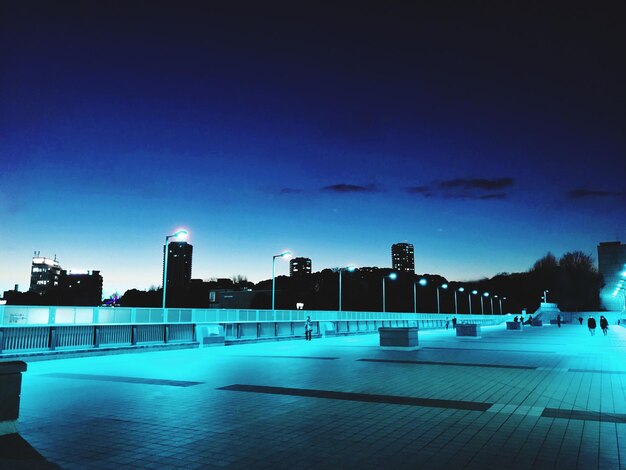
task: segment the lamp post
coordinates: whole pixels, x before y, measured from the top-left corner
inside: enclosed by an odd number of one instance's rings
[[[455,290],[454,294],[455,304],[455,314],[459,315],[458,314],[458,310],[457,295],[457,291],[460,292],[464,292],[464,287],[459,287],[459,288]]]
[[[385,279],[388,278],[391,280],[395,280],[397,278],[397,274],[395,273],[391,273],[387,276],[383,276],[382,281],[382,308],[383,314],[386,310],[385,287]]]
[[[437,287],[437,306],[438,314],[441,313],[440,310],[440,288],[446,289],[448,288],[448,284],[445,283],[440,286]]]
[[[275,262],[277,258],[288,257],[290,257],[292,253],[289,251],[285,251],[281,253],[273,256],[272,269],[272,311],[275,311]]]
[[[476,290],[472,290],[471,293],[468,293],[469,312],[471,315],[472,313],[472,306],[471,295],[477,295],[478,293],[478,291]]]
[[[417,313],[417,294],[416,285],[418,284],[423,287],[427,285],[427,279],[423,278],[420,279],[420,280],[413,283],[414,303],[414,313]]]
[[[484,301],[483,303],[484,297],[489,297],[489,293],[488,292],[484,292],[481,297],[481,314],[484,315]]]
[[[503,308],[502,304],[503,300],[506,300],[506,297],[500,297],[499,301],[500,305],[500,313],[502,316],[503,312]]]
[[[491,310],[491,314],[494,315],[494,311],[493,302],[494,297],[498,297],[496,296],[491,296],[490,298]]]
[[[549,290],[544,290],[543,298],[543,302],[546,303],[547,303],[547,292],[548,294]]]
[[[352,272],[357,268],[353,265],[349,265],[349,266],[341,268],[335,268],[332,270],[338,272],[339,281],[339,285],[338,310],[340,313],[342,310],[342,272],[348,270],[346,271]]]
[[[184,241],[187,239],[188,233],[185,229],[179,229],[173,234],[165,237],[164,252],[164,262],[163,285],[163,289],[162,308],[165,309],[166,307],[166,297],[167,281],[168,261],[169,255],[168,251],[168,247],[170,239],[174,238],[178,241]]]

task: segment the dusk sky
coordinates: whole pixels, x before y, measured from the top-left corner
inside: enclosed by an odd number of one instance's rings
[[[549,250],[559,256],[574,249],[595,255],[598,242],[626,238],[626,115],[625,16],[620,2],[431,2],[430,6],[352,3],[342,7],[309,2],[18,2],[1,2],[0,11],[0,293],[16,284],[27,290],[33,251],[58,259],[64,269],[101,270],[105,294],[161,284],[163,238],[180,227],[188,228],[194,249],[192,278],[230,277],[239,273],[254,281],[271,278],[272,256],[285,248],[312,259],[314,270],[345,265],[390,267],[392,242],[413,242],[417,273],[437,273],[455,281],[526,270]],[[277,261],[277,274],[287,274],[288,263]]]

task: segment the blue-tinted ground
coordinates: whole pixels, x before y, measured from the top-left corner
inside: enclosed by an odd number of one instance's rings
[[[483,328],[482,340],[458,340],[452,331],[420,333],[420,350],[412,352],[380,351],[377,335],[277,342],[189,350],[65,359],[31,363],[24,377],[20,424],[21,436],[49,461],[65,468],[451,468],[515,468],[611,469],[626,468],[626,329],[613,325],[607,338],[599,330],[593,338],[584,326],[527,328],[522,332],[505,331],[503,327]]]

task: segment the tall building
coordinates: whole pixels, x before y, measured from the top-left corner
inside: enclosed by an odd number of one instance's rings
[[[397,271],[415,273],[414,254],[414,248],[413,244],[403,242],[405,243],[397,243],[392,245],[391,253],[392,255],[392,268]]]
[[[103,279],[98,270],[89,271],[85,273],[73,273],[62,269],[59,284],[59,305],[86,306],[99,306],[102,302],[102,295]]]
[[[290,277],[296,278],[305,276],[312,273],[312,263],[310,258],[301,257],[292,258],[289,262],[289,269]]]
[[[601,242],[598,246],[598,272],[603,275],[605,284],[600,293],[600,298],[603,305],[607,310],[623,310],[625,303],[623,293],[625,291],[620,291],[617,295],[613,295],[616,291],[619,281],[626,278],[621,275],[626,271],[626,244],[623,244],[619,241]]]
[[[29,290],[39,294],[44,294],[51,288],[58,286],[61,273],[61,267],[56,258],[54,260],[39,256],[39,252],[35,252],[35,255],[32,260],[30,287]]]
[[[193,246],[186,242],[182,241],[170,242],[166,245],[168,250],[167,255],[167,273],[166,278],[167,294],[167,306],[173,306],[180,301],[186,290],[188,289],[192,273],[192,260]],[[163,269],[165,270],[165,245],[164,248],[164,265]]]

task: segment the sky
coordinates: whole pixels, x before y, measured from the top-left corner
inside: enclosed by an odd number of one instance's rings
[[[620,2],[489,2],[367,3],[285,2],[23,2],[3,2],[0,7],[0,293],[16,285],[28,289],[32,252],[58,259],[64,269],[102,271],[105,294],[161,284],[164,237],[186,227],[194,248],[192,277],[205,279],[244,275],[253,282],[271,278],[272,256],[285,249],[312,259],[314,270],[345,265],[390,267],[392,243],[407,241],[415,245],[416,272],[441,274],[450,280],[472,280],[501,273],[525,271],[544,254],[580,250],[595,256],[598,242],[626,238],[626,82],[624,12]],[[278,260],[276,274],[288,273],[288,262]]]

